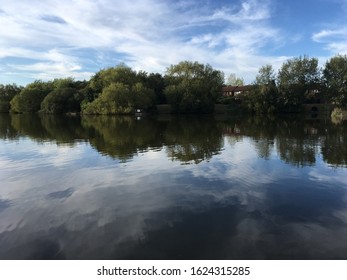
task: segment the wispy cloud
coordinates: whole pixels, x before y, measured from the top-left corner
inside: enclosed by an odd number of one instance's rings
[[[347,54],[347,28],[345,19],[346,19],[347,4],[347,0],[332,0],[331,3],[335,5],[338,11],[335,16],[330,17],[323,22],[320,22],[321,29],[313,33],[311,38],[315,42],[323,46],[331,55],[342,54]]]
[[[347,52],[347,27],[342,27],[344,28],[329,29],[325,29],[313,34],[312,38],[315,42],[324,44],[329,51],[334,54],[346,54]]]
[[[133,68],[162,73],[168,65],[184,60],[197,60],[203,63],[209,63],[216,68],[228,73],[234,72],[248,80],[253,78],[258,68],[263,64],[283,59],[262,54],[262,48],[275,46],[282,41],[280,30],[270,25],[271,11],[271,1],[245,0],[238,4],[224,2],[223,6],[212,6],[210,2],[182,1],[176,2],[166,1],[140,0],[132,1],[90,0],[56,1],[50,0],[42,2],[38,0],[26,1],[19,1],[4,0],[0,20],[1,26],[7,26],[0,30],[0,59],[13,71],[30,71],[30,76],[53,78],[57,76],[73,76],[86,79],[94,72],[105,66],[111,66],[114,61],[100,60],[104,51],[115,56],[117,61],[123,61]],[[34,60],[24,64],[19,62],[15,63],[7,62],[12,57]],[[86,60],[93,60],[94,63],[85,64]],[[84,55],[80,56],[80,49],[84,49]]]

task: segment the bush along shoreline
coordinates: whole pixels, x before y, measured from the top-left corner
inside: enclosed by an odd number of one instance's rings
[[[342,122],[347,120],[347,109],[337,108],[336,108],[332,111],[331,115],[331,119],[334,124],[338,124],[342,123]]]

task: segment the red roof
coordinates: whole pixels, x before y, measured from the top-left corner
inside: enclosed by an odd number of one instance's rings
[[[223,92],[238,92],[247,91],[251,89],[253,87],[250,85],[246,85],[244,86],[224,86],[222,89]]]

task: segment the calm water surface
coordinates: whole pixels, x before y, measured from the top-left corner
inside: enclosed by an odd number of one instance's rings
[[[217,119],[213,116],[180,118],[166,117],[138,120],[131,117],[63,117],[28,115],[4,115],[0,119],[0,259],[347,259],[347,124],[335,125],[326,120],[271,119],[250,117],[231,119]]]

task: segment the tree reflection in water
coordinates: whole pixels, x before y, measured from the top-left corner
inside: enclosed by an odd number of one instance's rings
[[[162,116],[137,120],[133,117],[95,116],[10,115],[0,115],[0,128],[2,185],[0,196],[0,258],[45,259],[154,259],[276,259],[345,258],[347,250],[346,195],[346,124],[333,125],[329,120],[308,120],[292,118],[197,116]]]
[[[20,114],[14,115],[2,114],[0,118],[0,138],[5,139],[17,139],[21,136],[26,136],[38,142],[47,141],[52,141],[58,144],[73,144],[80,141],[87,141],[100,153],[122,161],[127,161],[140,152],[165,149],[169,159],[186,164],[197,164],[202,161],[209,160],[223,150],[224,140],[233,145],[245,137],[250,138],[260,158],[268,159],[275,152],[282,161],[297,166],[310,166],[315,165],[317,156],[321,154],[324,161],[333,166],[347,166],[347,123],[333,124],[328,120],[307,120],[299,118],[274,118],[254,116],[227,118],[215,120],[213,116],[154,118],[150,118],[139,120],[129,116],[65,116],[26,114]]]

